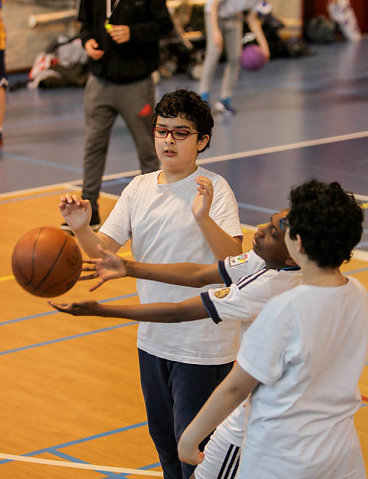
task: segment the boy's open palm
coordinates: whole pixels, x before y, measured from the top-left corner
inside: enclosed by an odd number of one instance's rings
[[[48,302],[51,306],[61,312],[68,313],[75,316],[79,316],[98,315],[99,311],[99,302],[92,300],[88,301],[69,303],[62,303],[60,304],[49,301]]]
[[[112,279],[115,279],[127,276],[126,261],[124,260],[114,253],[98,245],[98,249],[101,255],[101,258],[96,258],[84,261],[84,266],[82,271],[91,271],[94,273],[80,277],[80,280],[87,280],[97,278],[100,280],[89,290],[94,291],[105,282]]]

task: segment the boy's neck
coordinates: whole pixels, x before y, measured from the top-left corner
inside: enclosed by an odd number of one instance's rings
[[[176,172],[168,171],[163,169],[159,175],[158,178],[158,183],[160,184],[164,184],[173,183],[181,180],[189,176],[197,170],[198,166],[194,165],[193,167],[185,171]]]
[[[303,279],[303,283],[308,285],[324,287],[336,287],[345,285],[348,281],[346,277],[344,277],[339,268],[323,268],[319,267],[315,264],[310,264],[307,266],[302,267]]]

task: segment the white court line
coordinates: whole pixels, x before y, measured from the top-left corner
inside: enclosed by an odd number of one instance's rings
[[[160,477],[163,477],[163,473],[158,471],[150,471],[138,469],[132,469],[126,468],[95,465],[80,463],[76,463],[68,461],[63,461],[44,459],[36,457],[31,457],[7,454],[0,453],[0,459],[15,461],[41,464],[45,465],[66,467],[80,469],[88,469],[98,471],[105,471],[109,472],[130,474]]]
[[[257,156],[265,154],[286,151],[311,146],[315,146],[348,140],[368,137],[368,130],[359,132],[335,136],[293,143],[277,146],[237,153],[235,154],[224,155],[212,158],[197,161],[198,164],[203,164],[213,162],[227,161],[234,159],[252,156]]]

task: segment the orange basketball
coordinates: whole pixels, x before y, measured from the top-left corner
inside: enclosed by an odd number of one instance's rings
[[[63,230],[53,227],[48,227],[44,226],[33,229],[20,238],[14,248],[12,256],[12,267],[13,273],[18,283],[27,291],[34,295],[44,297],[54,297],[63,294],[74,286],[80,275],[82,267],[82,255],[75,239]]]

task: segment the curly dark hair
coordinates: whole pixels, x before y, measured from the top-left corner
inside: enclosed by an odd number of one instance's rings
[[[362,224],[364,216],[363,210],[356,201],[353,194],[344,191],[338,182],[327,184],[314,179],[291,190],[290,197],[290,210],[288,214],[288,220],[290,224],[289,234],[291,239],[295,239],[298,233],[301,237],[304,248],[308,258],[316,262],[319,267],[328,267],[335,268],[340,266],[345,261],[349,261],[352,255],[352,250],[359,243],[363,229]]]
[[[199,141],[205,135],[209,135],[210,139],[211,139],[214,122],[209,105],[206,101],[202,100],[200,96],[193,91],[185,89],[176,89],[175,91],[166,93],[156,105],[152,121],[153,129],[156,125],[158,115],[159,116],[166,118],[182,117],[194,123],[196,129],[199,133],[198,137]],[[205,151],[210,146],[210,142],[209,140],[206,146],[201,152]]]

